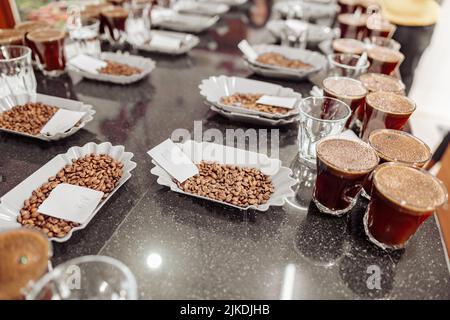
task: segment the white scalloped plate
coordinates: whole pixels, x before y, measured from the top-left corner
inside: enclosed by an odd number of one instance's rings
[[[207,142],[200,143],[192,140],[188,140],[182,144],[177,144],[188,156],[194,163],[198,163],[202,160],[218,162],[222,164],[230,164],[245,167],[251,167],[259,169],[265,174],[270,176],[274,188],[274,192],[267,203],[258,206],[252,205],[245,207],[240,207],[221,201],[185,192],[180,189],[167,172],[154,162],[151,162],[155,165],[150,172],[158,177],[157,183],[169,187],[172,191],[221,204],[243,210],[253,209],[259,211],[267,211],[270,206],[283,206],[285,202],[285,197],[293,197],[296,193],[290,188],[296,184],[295,179],[291,178],[292,170],[286,167],[282,167],[280,160],[270,158],[263,154]],[[235,155],[225,157],[224,154],[230,154]]]
[[[229,11],[230,7],[226,4],[222,3],[202,2],[190,0],[186,0],[184,1],[179,1],[174,4],[173,9],[179,13],[194,14],[213,16],[216,15],[222,15]]]
[[[83,230],[101,208],[112,196],[131,176],[131,171],[136,167],[136,163],[132,161],[133,153],[125,152],[124,146],[113,146],[108,142],[97,144],[90,142],[81,147],[72,147],[64,154],[59,154],[3,196],[0,199],[0,230],[20,227],[21,225],[16,220],[25,201],[31,196],[32,192],[48,181],[48,178],[54,175],[65,166],[72,163],[72,159],[77,159],[89,154],[106,154],[110,156],[114,159],[124,164],[123,173],[118,185],[114,189],[104,200],[102,200],[95,210],[84,224],[74,228],[63,238],[51,238],[50,240],[57,242],[64,242],[70,239],[74,231]]]
[[[312,65],[312,68],[304,70],[302,69],[295,69],[264,64],[256,61],[249,61],[245,56],[244,59],[250,68],[254,73],[269,77],[273,77],[277,78],[299,80],[303,79],[312,74],[316,73],[325,67],[327,63],[326,57],[317,52],[309,50],[273,45],[262,44],[253,46],[253,48],[258,55],[269,52],[273,52],[281,54],[290,59],[297,59]]]
[[[158,30],[152,30],[149,32],[143,32],[136,34],[136,33],[128,36],[127,41],[134,47],[140,50],[151,52],[155,52],[175,55],[179,55],[187,53],[199,44],[200,40],[197,36],[190,34],[178,32]],[[178,39],[182,41],[180,48],[176,49],[168,49],[160,47],[151,46],[148,41],[152,34],[157,34],[168,37],[172,37]]]
[[[332,29],[326,26],[319,25],[315,24],[307,23],[307,41],[310,43],[316,44],[323,41],[331,39],[334,37],[334,33]],[[283,29],[286,25],[287,20],[270,20],[266,25],[267,29],[278,39],[282,38],[281,37],[281,33]],[[295,21],[301,21],[299,20],[292,20]]]
[[[78,69],[78,68],[70,64],[70,60],[67,65],[67,66],[70,71],[80,76],[88,79],[119,84],[128,84],[136,82],[142,79],[152,72],[155,68],[156,64],[152,59],[139,56],[122,54],[110,52],[104,52],[99,55],[99,59],[105,60],[107,59],[116,62],[129,65],[133,67],[137,67],[143,71],[140,73],[129,76],[117,75],[110,75],[97,73],[93,73]]]
[[[63,109],[86,112],[86,114],[82,117],[79,125],[74,127],[63,133],[58,133],[54,135],[44,135],[46,134],[33,135],[21,132],[5,129],[0,127],[0,131],[3,131],[24,136],[38,139],[46,141],[53,141],[62,139],[72,135],[85,126],[88,122],[92,121],[95,111],[91,105],[87,105],[80,101],[73,100],[40,94],[36,94],[35,96],[27,94],[19,94],[21,95],[8,96],[0,99],[0,113],[4,112],[18,105],[22,105],[29,102],[40,102]]]
[[[275,114],[253,110],[236,106],[227,105],[220,102],[221,97],[228,96],[235,93],[254,94],[263,94],[284,97],[290,97],[297,98],[299,103],[302,97],[300,93],[296,93],[293,89],[270,83],[238,77],[230,77],[222,75],[217,77],[214,76],[203,80],[199,86],[200,92],[210,104],[214,104],[215,106],[228,112],[255,115],[272,119],[283,119],[291,117],[299,113],[298,108],[295,107],[284,114]]]
[[[152,23],[156,26],[166,29],[182,32],[200,33],[212,27],[218,21],[220,17],[218,15],[209,17],[209,16],[198,15],[190,14],[180,14],[173,10],[163,8],[159,8],[152,11]]]
[[[309,19],[332,18],[338,12],[339,8],[335,3],[325,3],[303,2],[296,0],[290,0],[286,1],[282,1],[278,2],[273,5],[273,10],[284,17],[285,17],[294,12],[295,12],[295,6],[300,6],[303,17],[302,18],[307,20]]]

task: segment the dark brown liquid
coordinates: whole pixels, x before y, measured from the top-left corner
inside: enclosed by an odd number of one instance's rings
[[[377,164],[378,159],[372,149],[357,142],[349,140],[339,139],[329,139],[318,144],[317,149],[317,176],[314,194],[315,199],[328,208],[334,210],[342,210],[348,208],[350,202],[359,192],[366,177]],[[331,165],[330,161],[334,162]]]
[[[32,49],[37,57],[39,62],[43,65],[44,70],[49,71],[64,70],[66,61],[65,59],[64,46],[64,39],[65,35],[64,32],[57,30],[47,29],[45,30],[35,31],[31,32],[27,35],[27,39],[31,42],[33,46]]]
[[[365,50],[365,46],[364,43],[356,39],[340,38],[341,39],[337,39],[333,40],[332,46],[334,51],[334,53],[343,53],[356,54],[360,54]]]
[[[120,37],[120,33],[125,31],[126,21],[128,17],[128,13],[125,9],[119,8],[112,9],[107,9],[101,12],[101,22],[103,31],[108,31],[109,35],[113,40],[117,41]]]
[[[353,15],[343,14],[344,15],[339,15],[338,20],[338,24],[341,32],[340,38],[350,38],[359,40],[363,40],[367,35],[367,30],[365,21],[368,15],[362,15],[358,18],[354,18]]]
[[[427,218],[431,216],[435,208],[443,204],[445,200],[445,191],[436,181],[432,176],[410,167],[391,165],[379,168],[375,171],[372,198],[369,206],[368,215],[368,227],[369,231],[374,238],[380,242],[392,246],[402,246],[415,233],[418,228]]]
[[[17,30],[11,29],[0,29],[0,45],[23,45],[23,33]]]
[[[404,57],[401,53],[393,49],[382,47],[374,47],[368,51],[368,57],[371,64],[369,70],[370,71],[376,73],[380,73],[384,74],[389,75],[393,74],[396,69],[401,63]]]

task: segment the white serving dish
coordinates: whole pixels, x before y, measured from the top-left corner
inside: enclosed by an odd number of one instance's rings
[[[247,123],[255,125],[273,127],[278,127],[291,124],[300,120],[299,115],[294,116],[287,118],[275,119],[263,117],[255,115],[242,113],[232,112],[226,111],[215,105],[205,102],[205,104],[209,106],[211,111],[215,112],[232,121]]]
[[[125,152],[124,146],[113,146],[108,142],[97,144],[90,142],[81,147],[72,147],[64,154],[59,154],[3,196],[0,199],[0,230],[4,229],[21,227],[20,223],[16,221],[25,200],[29,198],[34,190],[38,188],[65,166],[72,163],[72,159],[77,159],[89,154],[106,154],[110,156],[114,159],[124,164],[122,177],[114,190],[103,200],[100,203],[85,223],[72,229],[64,238],[51,238],[50,240],[57,242],[64,242],[70,239],[72,233],[85,228],[90,221],[102,207],[112,196],[131,176],[131,171],[136,167],[136,163],[132,161],[133,153]]]
[[[176,11],[180,13],[193,14],[207,15],[212,16],[225,14],[230,9],[229,5],[223,3],[203,2],[196,1],[190,0],[185,0],[176,2],[173,8]]]
[[[128,36],[127,40],[131,45],[140,50],[151,52],[156,52],[175,55],[185,54],[198,45],[200,41],[198,37],[194,35],[184,33],[167,31],[157,30],[153,30],[149,32],[143,32],[136,34]],[[152,46],[149,42],[152,34],[165,36],[166,37],[170,37],[181,40],[181,46],[176,49],[172,49]]]
[[[283,17],[292,16],[297,17],[301,11],[301,18],[305,20],[314,20],[322,18],[332,18],[339,11],[339,7],[334,3],[329,3],[303,2],[296,0],[291,0],[287,1],[282,1],[278,2],[273,5],[273,11],[277,13]]]
[[[316,44],[326,40],[332,39],[335,35],[333,29],[329,28],[329,27],[305,22],[307,25],[307,40],[309,43]],[[281,39],[282,31],[286,26],[286,22],[289,20],[272,20],[267,23],[266,27],[277,39]],[[299,23],[301,20],[291,20],[295,23]]]
[[[289,118],[299,113],[298,108],[295,107],[284,114],[273,114],[244,108],[237,106],[226,105],[220,102],[221,97],[228,96],[237,93],[263,94],[284,97],[290,97],[297,98],[299,103],[302,96],[290,88],[286,88],[279,85],[260,81],[237,77],[230,77],[222,75],[218,77],[213,76],[207,79],[203,80],[199,86],[201,95],[210,103],[215,105],[217,107],[229,112],[250,114],[273,119]]]
[[[270,176],[274,187],[274,192],[267,203],[258,206],[252,205],[245,207],[240,207],[224,202],[185,192],[180,189],[167,172],[154,162],[154,166],[150,172],[158,177],[157,183],[169,187],[172,191],[233,207],[242,210],[254,209],[260,211],[267,211],[270,206],[281,206],[285,203],[285,198],[294,196],[294,191],[290,188],[297,182],[291,176],[292,172],[289,168],[281,166],[281,161],[277,159],[272,159],[263,154],[253,152],[208,142],[198,142],[189,140],[181,144],[177,144],[195,164],[203,160],[211,162],[217,162],[223,164],[228,164],[237,165],[243,167],[251,167],[259,169],[265,174]],[[223,155],[228,154],[228,156]]]
[[[299,80],[303,79],[312,74],[317,72],[326,67],[327,63],[326,57],[316,52],[308,50],[281,46],[277,45],[271,45],[264,44],[252,46],[253,48],[258,55],[268,52],[272,52],[279,53],[290,59],[297,59],[312,65],[312,68],[305,70],[299,69],[299,70],[283,67],[274,66],[265,64],[255,61],[249,61],[245,56],[244,58],[252,71],[263,76],[280,78],[284,79]]]
[[[208,29],[214,25],[218,21],[220,17],[218,15],[210,17],[201,15],[185,14],[181,14],[169,9],[156,9],[152,11],[152,21],[153,25],[166,29],[183,32],[199,33],[204,31]]]
[[[225,4],[229,6],[239,6],[243,5],[249,1],[247,0],[197,0],[200,2],[207,2],[215,4]]]
[[[130,65],[130,66],[140,68],[143,72],[129,76],[117,75],[111,75],[96,73],[88,72],[84,70],[79,69],[68,62],[67,66],[70,71],[82,77],[89,79],[100,81],[113,83],[118,84],[128,84],[136,82],[142,79],[152,72],[156,66],[155,62],[151,59],[133,55],[115,53],[111,52],[102,52],[97,58],[104,60],[109,60],[120,63]]]
[[[80,120],[80,124],[63,133],[58,133],[54,135],[41,134],[33,135],[21,132],[9,130],[0,127],[0,131],[3,131],[46,141],[53,141],[62,139],[72,135],[85,126],[88,122],[92,121],[95,111],[91,105],[84,104],[84,102],[40,94],[33,95],[25,94],[19,94],[0,98],[0,114],[18,105],[22,105],[31,102],[40,102],[52,106],[68,110],[85,112],[85,115]]]

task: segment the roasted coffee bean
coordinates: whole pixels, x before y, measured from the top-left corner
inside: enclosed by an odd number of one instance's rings
[[[116,62],[109,60],[104,60],[108,63],[107,64],[106,66],[97,70],[99,73],[104,74],[114,75],[129,76],[142,73],[142,69],[137,68],[129,65]]]
[[[199,175],[194,176],[181,183],[177,182],[178,187],[183,191],[236,205],[242,207],[246,207],[250,205],[258,205],[266,203],[274,191],[273,185],[269,176],[265,175],[259,170],[255,168],[243,168],[231,165],[224,165],[203,161],[197,165],[199,171]]]
[[[49,237],[57,237],[62,238],[73,228],[80,225],[74,222],[47,216],[38,212],[38,208],[49,195],[52,190],[60,183],[64,182],[76,185],[82,185],[89,188],[103,191],[105,194],[104,199],[118,185],[119,181],[123,174],[123,164],[104,154],[98,155],[91,154],[81,158],[72,160],[72,164],[66,166],[62,169],[54,176],[49,178],[47,182],[33,192],[29,199],[25,200],[23,208],[20,210],[20,214],[17,218],[18,222],[27,227],[39,229]],[[95,167],[104,167],[105,169],[102,173],[103,178],[109,182],[105,185],[100,179],[94,178],[99,171],[92,169]],[[86,175],[95,176],[86,183],[82,182]],[[67,180],[70,174],[70,181]]]
[[[273,52],[267,52],[259,55],[256,60],[261,63],[276,66],[295,69],[300,69],[307,70],[312,68],[313,66],[309,64],[299,60],[295,59],[290,59],[283,55],[279,53]]]
[[[40,103],[27,103],[27,104],[15,106],[9,110],[0,114],[0,127],[9,130],[35,135],[39,135],[40,131],[53,116],[58,111],[57,107],[47,105]]]
[[[262,112],[271,113],[278,113],[283,114],[289,112],[289,109],[285,108],[268,105],[264,105],[255,102],[260,98],[261,98],[262,94],[254,94],[236,93],[225,97],[221,97],[221,103],[228,105],[234,105],[242,107],[247,109],[254,110]]]

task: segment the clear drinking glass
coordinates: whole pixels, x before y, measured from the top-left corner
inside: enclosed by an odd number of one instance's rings
[[[343,131],[344,126],[351,114],[351,110],[349,106],[340,100],[328,97],[309,97],[302,100],[299,107],[300,113],[299,131],[298,135],[299,153],[299,158],[306,163],[314,166],[316,162],[316,145],[319,140],[330,135],[334,135]]]
[[[147,0],[131,0],[126,6],[129,12],[129,17],[128,15],[126,30],[127,28],[127,33],[141,32],[150,30],[151,26],[151,9],[152,5],[151,1]]]
[[[297,20],[288,20],[285,25],[281,30],[281,45],[284,46],[298,48],[305,49],[307,44],[308,30],[308,23]],[[289,21],[293,26],[288,25]]]
[[[101,53],[100,41],[99,37],[100,23],[98,19],[91,16],[82,16],[81,9],[77,6],[70,6],[67,11],[68,15],[66,26],[69,33],[69,36],[72,41],[74,50],[76,54],[86,54],[95,55]]]
[[[32,65],[31,54],[31,49],[24,46],[9,45],[7,46],[0,46],[0,97],[10,95],[14,95],[26,93],[32,95],[36,94],[36,81]]]
[[[341,76],[353,78],[358,78],[361,74],[366,73],[370,66],[370,62],[366,59],[365,63],[361,65],[357,65],[361,55],[352,54],[344,53],[339,53],[335,54],[328,54],[328,65],[329,63],[328,72],[328,76]]]
[[[102,256],[82,256],[68,261],[58,266],[39,280],[36,284],[32,286],[26,296],[26,300],[137,300],[137,284],[134,276],[127,266],[121,262],[110,257]]]
[[[370,45],[384,47],[398,51],[399,51],[401,47],[400,43],[393,39],[383,37],[379,36],[370,36],[372,37],[365,38],[364,42]]]

